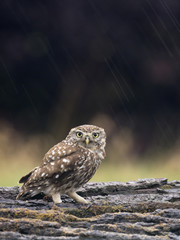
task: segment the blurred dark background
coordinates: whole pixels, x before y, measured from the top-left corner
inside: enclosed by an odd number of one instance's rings
[[[168,153],[172,149],[178,149],[180,132],[180,83],[180,4],[179,0],[141,0],[137,1],[123,0],[90,0],[86,1],[82,0],[25,1],[21,0],[1,0],[0,5],[0,113],[1,143],[1,160],[6,159],[3,146],[11,145],[22,150],[20,145],[16,145],[19,140],[21,144],[37,136],[41,141],[34,145],[41,145],[41,154],[49,148],[49,143],[54,144],[62,139],[72,127],[85,123],[96,124],[105,128],[108,135],[108,142],[107,149],[109,156],[106,161],[113,159],[118,162],[120,157],[137,156],[138,161],[145,161],[146,156],[156,156],[160,153]],[[44,138],[50,139],[47,144]],[[176,159],[175,169],[179,160]]]

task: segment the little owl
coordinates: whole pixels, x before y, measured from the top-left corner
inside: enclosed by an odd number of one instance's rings
[[[52,197],[54,203],[61,203],[61,194],[66,194],[78,202],[83,204],[87,204],[89,202],[83,198],[76,193],[76,190],[89,181],[95,173],[101,162],[104,159],[105,155],[106,135],[104,129],[93,125],[82,125],[72,129],[64,140],[53,147],[46,153],[40,166],[35,168],[29,173],[20,179],[19,183],[23,183],[21,190],[16,199],[27,199],[32,197],[40,193],[44,193],[44,194]]]

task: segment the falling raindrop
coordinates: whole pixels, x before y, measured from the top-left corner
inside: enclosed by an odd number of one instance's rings
[[[153,29],[160,41],[168,53],[170,57],[173,57],[173,55],[172,51],[171,51],[161,35],[157,28],[150,17],[146,10],[143,8],[143,11],[145,15]]]
[[[39,115],[39,113],[37,109],[36,105],[35,105],[33,100],[27,89],[24,85],[24,83],[22,86],[27,97],[31,104],[35,114],[38,115]]]
[[[8,69],[8,68],[1,58],[0,57],[0,61],[8,77],[13,88],[17,95],[18,91],[16,87],[15,82],[15,81],[12,75]]]

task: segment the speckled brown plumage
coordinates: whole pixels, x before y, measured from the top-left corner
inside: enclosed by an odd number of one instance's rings
[[[81,197],[76,194],[76,190],[91,179],[94,174],[105,156],[105,152],[106,136],[104,129],[91,125],[82,125],[71,130],[65,140],[64,140],[53,147],[46,153],[43,159],[42,164],[34,169],[29,173],[20,179],[19,183],[23,183],[21,190],[16,199],[27,199],[38,194],[42,192],[47,195],[52,196],[54,203],[61,203],[61,194],[67,194],[78,202],[83,203],[88,203],[85,199]]]

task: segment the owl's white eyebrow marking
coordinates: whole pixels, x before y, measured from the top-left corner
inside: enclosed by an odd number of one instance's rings
[[[45,174],[44,171],[41,175],[42,178]]]
[[[56,163],[52,162],[49,164],[53,165]]]
[[[58,174],[54,177],[57,178],[59,177],[59,174]]]

